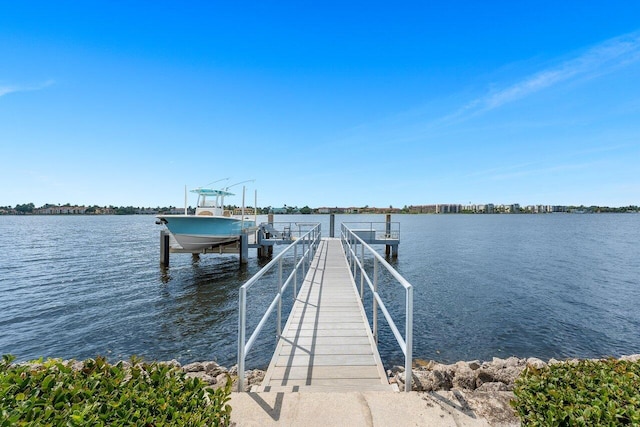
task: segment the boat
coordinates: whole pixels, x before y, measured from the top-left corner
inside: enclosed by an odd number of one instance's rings
[[[232,211],[224,209],[224,198],[236,195],[225,189],[216,189],[199,187],[189,191],[198,194],[198,200],[195,214],[188,214],[185,206],[185,214],[164,214],[156,216],[161,224],[165,225],[181,247],[188,251],[198,251],[219,246],[237,240],[241,234],[255,228],[255,219],[242,215],[235,215]]]

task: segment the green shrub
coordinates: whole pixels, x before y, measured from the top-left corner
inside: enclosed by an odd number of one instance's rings
[[[640,426],[640,362],[621,361],[610,359],[599,361],[582,361],[575,363],[570,362],[552,365],[543,369],[527,368],[517,380],[514,392],[516,398],[512,403],[524,426],[620,426],[627,425]]]
[[[100,357],[84,361],[82,369],[77,370],[59,360],[36,361],[22,365],[12,365],[13,356],[3,356],[0,366],[0,426],[56,426],[60,425],[71,426],[169,426],[229,425],[231,409],[229,404],[232,382],[229,378],[225,387],[213,391],[200,379],[186,377],[181,369],[168,365],[155,363],[147,364],[132,359],[133,366],[126,366],[121,362],[112,366]]]

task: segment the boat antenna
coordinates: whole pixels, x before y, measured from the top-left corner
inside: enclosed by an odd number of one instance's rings
[[[215,183],[222,181],[226,181],[230,179],[230,177],[226,177],[228,178],[224,178],[208,183],[208,185],[207,183],[205,187],[208,187]]]
[[[245,183],[251,182],[255,182],[255,179],[250,179],[252,180],[247,180],[240,182],[236,183],[225,188],[225,191],[235,186]]]

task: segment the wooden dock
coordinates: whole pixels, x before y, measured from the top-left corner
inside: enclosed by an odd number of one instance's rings
[[[321,242],[300,290],[261,386],[254,386],[253,391],[275,392],[318,391],[397,391],[397,386],[389,384],[353,279],[350,272],[340,240],[336,238],[325,238]]]

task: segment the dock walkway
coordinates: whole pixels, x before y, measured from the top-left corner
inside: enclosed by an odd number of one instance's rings
[[[317,391],[322,392],[345,391],[392,391],[398,388],[389,384],[362,305],[340,241],[336,238],[323,238],[302,285],[261,386],[254,387],[252,391],[279,392]]]

